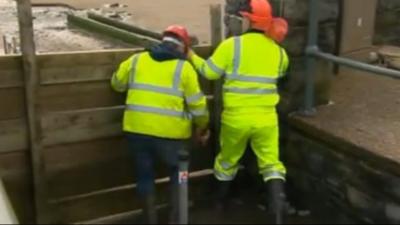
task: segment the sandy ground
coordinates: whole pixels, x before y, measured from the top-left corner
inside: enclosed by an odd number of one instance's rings
[[[62,3],[67,4],[75,8],[79,9],[100,8],[107,4],[117,3],[127,5],[127,7],[119,10],[126,11],[131,14],[130,22],[148,28],[159,31],[161,31],[167,26],[171,24],[181,24],[187,26],[190,32],[198,37],[202,43],[208,42],[210,38],[209,37],[209,5],[219,3],[223,4],[225,0],[32,0],[33,3]]]
[[[209,8],[210,4],[223,3],[225,0],[115,0],[33,0],[32,3],[37,4],[56,5],[60,3],[64,5],[68,5],[84,14],[86,10],[96,10],[101,13],[106,14],[111,12],[120,15],[123,21],[161,32],[167,26],[173,24],[181,24],[187,27],[192,35],[196,35],[199,39],[201,44],[208,43],[210,39]],[[54,52],[124,48],[132,46],[101,36],[78,29],[74,28],[68,28],[66,18],[66,14],[73,10],[65,7],[33,7],[35,38],[38,52]],[[17,45],[19,37],[16,8],[14,0],[0,0],[0,39],[5,35],[10,42],[13,37],[17,39]],[[0,55],[4,53],[3,41],[1,39],[0,44]],[[107,5],[118,3],[122,7],[111,8]]]
[[[34,19],[35,39],[38,52],[60,52],[67,51],[90,50],[95,50],[115,48],[125,48],[131,46],[126,44],[122,43],[86,32],[85,31],[73,28],[69,29],[67,25],[66,15],[70,10],[66,8],[58,7],[54,7],[50,8],[46,7],[35,7],[33,10]],[[10,39],[15,36],[18,40],[19,35],[15,4],[12,0],[0,0],[0,17],[1,21],[0,26],[0,39],[5,35]],[[0,50],[0,54],[4,54],[4,49],[3,42],[1,39]]]

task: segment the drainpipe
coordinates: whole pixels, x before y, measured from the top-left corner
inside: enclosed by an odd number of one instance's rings
[[[315,115],[316,111],[314,107],[315,94],[314,85],[314,77],[316,65],[316,58],[309,56],[306,60],[305,95],[304,110],[303,112],[305,116],[311,116]],[[319,25],[318,4],[318,0],[309,0],[309,5],[308,40],[307,45],[306,54],[311,51],[318,50],[318,43]]]

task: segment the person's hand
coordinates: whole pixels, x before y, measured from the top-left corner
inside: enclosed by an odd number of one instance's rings
[[[207,146],[210,136],[211,133],[209,129],[205,128],[207,129],[201,128],[197,128],[195,132],[195,141],[203,147]]]

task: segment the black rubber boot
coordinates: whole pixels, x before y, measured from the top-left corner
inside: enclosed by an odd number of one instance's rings
[[[155,203],[155,198],[154,194],[151,194],[151,195],[144,197],[142,200],[143,218],[143,224],[149,224],[153,225],[154,224],[158,224],[157,211]]]
[[[285,209],[286,200],[285,187],[285,183],[283,180],[279,179],[275,179],[266,183],[268,196],[268,210],[269,214],[273,215],[276,224],[283,224],[283,220]]]
[[[229,194],[232,181],[217,181],[217,189],[216,196],[215,201],[216,199],[215,205],[216,209],[222,211],[226,209],[229,197]]]

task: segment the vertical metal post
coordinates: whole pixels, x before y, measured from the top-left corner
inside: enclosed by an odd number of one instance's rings
[[[179,224],[189,224],[189,192],[188,188],[189,184],[189,153],[186,151],[180,153],[179,158],[180,163],[179,164]]]
[[[309,6],[308,39],[306,53],[307,55],[306,62],[305,92],[304,115],[310,116],[315,114],[314,101],[315,96],[314,83],[314,78],[316,66],[316,58],[312,56],[308,55],[309,51],[317,48],[318,40],[319,23],[318,6],[318,0],[309,0]]]

